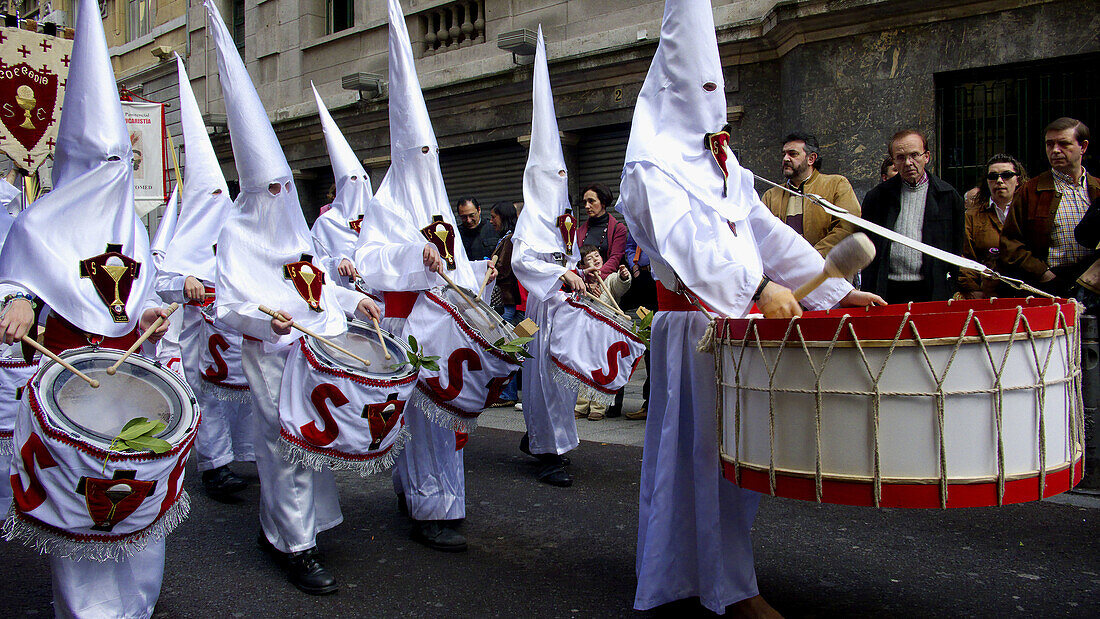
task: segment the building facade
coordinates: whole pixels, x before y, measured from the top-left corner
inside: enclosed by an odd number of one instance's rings
[[[1100,56],[1100,0],[992,2],[965,0],[713,0],[734,146],[744,164],[760,175],[780,181],[780,139],[794,129],[818,136],[825,171],[847,175],[861,196],[876,184],[888,137],[901,128],[916,128],[929,135],[933,170],[964,191],[974,184],[986,158],[999,151],[1016,155],[1037,173],[1046,167],[1040,134],[1047,121],[1068,114],[1100,129],[1100,89],[1096,75]],[[441,149],[441,162],[449,196],[474,195],[487,207],[497,200],[520,200],[530,118],[531,60],[508,41],[526,41],[541,24],[545,34],[552,82],[574,198],[588,182],[606,182],[616,195],[633,106],[658,41],[663,2],[654,0],[405,0],[404,7],[422,84]],[[314,83],[377,186],[388,166],[386,3],[379,0],[218,0],[295,172],[308,221],[315,216],[333,179],[309,84]],[[173,58],[160,55],[162,45],[184,56],[199,103],[210,115],[210,127],[228,179],[235,179],[215,56],[198,0],[104,0],[101,7],[120,86],[151,100],[169,102],[168,126],[179,144],[177,89]]]

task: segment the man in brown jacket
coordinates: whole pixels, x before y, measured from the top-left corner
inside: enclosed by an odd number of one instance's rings
[[[1096,260],[1097,250],[1079,244],[1074,237],[1074,229],[1081,220],[1090,203],[1100,197],[1100,179],[1087,173],[1082,164],[1089,142],[1089,130],[1082,122],[1071,118],[1061,118],[1046,126],[1044,144],[1052,169],[1033,178],[1017,191],[1005,222],[1000,244],[1002,262],[1010,273],[1051,293],[1061,295],[1070,294],[1078,276]]]
[[[862,210],[850,183],[844,176],[820,173],[821,161],[818,142],[813,135],[802,133],[793,133],[784,138],[782,165],[788,187],[801,192],[817,194],[826,200],[859,216]],[[776,216],[796,230],[823,256],[842,239],[855,231],[853,226],[828,213],[821,206],[773,186],[763,196],[763,202]]]

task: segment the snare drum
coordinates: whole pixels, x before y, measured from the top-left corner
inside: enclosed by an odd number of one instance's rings
[[[496,347],[515,338],[512,327],[471,291],[463,289],[465,295],[474,302],[472,306],[451,286],[424,291],[418,298],[406,322],[403,336],[414,335],[426,356],[438,356],[438,370],[421,369],[418,390],[413,402],[432,421],[457,432],[467,433],[476,427],[476,420],[482,410],[499,400],[504,388],[521,366],[523,359]]]
[[[62,352],[61,357],[101,384],[96,390],[55,362],[45,362],[31,380],[19,412],[15,430],[16,455],[11,464],[14,497],[12,511],[4,526],[5,537],[54,555],[103,561],[129,556],[171,532],[189,513],[189,498],[183,488],[184,468],[194,439],[199,417],[193,394],[182,379],[153,360],[134,354],[111,377],[105,370],[125,353],[111,349],[81,348]],[[172,445],[167,453],[109,451],[113,440],[127,422],[139,416],[166,423],[166,428],[157,436]]]
[[[38,369],[38,360],[33,360],[29,363],[22,358],[19,344],[0,346],[0,456],[10,456],[13,452],[12,444],[13,434],[21,394],[26,384]]]
[[[715,329],[721,457],[726,477],[744,488],[780,496],[832,503],[889,507],[951,507],[988,506],[1037,500],[1072,489],[1082,477],[1083,423],[1080,344],[1076,306],[1072,301],[1041,299],[994,299],[927,303],[807,313],[795,320],[719,319]]]
[[[626,384],[645,351],[646,345],[632,330],[632,322],[625,316],[606,307],[579,293],[568,295],[557,292],[551,314],[551,327],[549,338],[550,370],[555,380],[568,389],[577,390],[580,398],[610,404],[614,400],[616,392]]]
[[[332,340],[372,363],[366,368],[359,361],[312,338],[302,338],[289,355],[281,383],[280,398],[280,451],[287,460],[319,470],[324,466],[334,470],[353,470],[364,476],[389,468],[400,452],[409,434],[404,421],[405,404],[414,391],[418,373],[407,360],[408,348],[388,332],[382,331],[384,349],[374,326],[352,319],[345,334]],[[386,350],[391,355],[390,361],[385,359]]]

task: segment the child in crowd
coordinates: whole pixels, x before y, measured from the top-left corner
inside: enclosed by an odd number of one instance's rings
[[[595,296],[608,305],[614,306],[630,288],[632,281],[632,275],[625,265],[620,265],[617,272],[613,272],[608,275],[601,286],[600,277],[600,270],[605,263],[597,247],[593,245],[583,245],[580,250],[581,260],[585,273],[585,281],[588,287],[588,292]],[[585,418],[594,421],[603,419],[607,408],[607,404],[581,398],[579,398],[574,411],[576,419]]]

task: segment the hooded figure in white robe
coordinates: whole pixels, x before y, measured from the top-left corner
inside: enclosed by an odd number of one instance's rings
[[[687,290],[709,308],[725,316],[745,316],[765,274],[782,287],[795,288],[822,271],[823,259],[799,235],[772,215],[756,196],[751,172],[741,167],[728,147],[724,85],[710,3],[693,0],[666,0],[660,42],[635,109],[620,191],[620,207],[639,246],[652,258],[653,270],[668,300]],[[651,395],[641,477],[635,609],[644,610],[683,598],[698,597],[703,606],[718,613],[737,602],[767,606],[758,596],[750,533],[760,496],[724,480],[719,462],[713,356],[695,351],[710,319],[685,301],[657,312],[651,328]],[[809,308],[827,308],[850,296],[851,286],[842,280],[829,280],[802,301]]]
[[[153,260],[158,272],[154,287],[160,282],[162,275],[161,267],[175,232],[178,218],[178,184],[173,189],[164,208],[164,213],[160,221],[150,247]],[[176,312],[166,335],[152,346],[143,345],[143,350],[153,350],[152,357],[184,379],[180,341],[182,322],[182,312]]]
[[[538,34],[533,72],[533,94],[531,138],[523,185],[524,207],[519,216],[513,237],[512,268],[517,278],[528,292],[526,312],[540,327],[528,349],[532,357],[523,364],[523,413],[527,428],[527,443],[520,446],[545,462],[538,479],[554,485],[566,486],[571,484],[572,478],[565,469],[560,456],[577,447],[579,443],[574,412],[578,391],[566,388],[553,379],[549,364],[549,341],[553,308],[565,301],[561,286],[580,259],[575,236],[576,220],[569,205],[568,180],[556,117],[547,64],[545,45],[540,25]],[[574,273],[574,280],[583,290],[583,281]]]
[[[419,83],[403,11],[397,0],[389,0],[389,119],[392,163],[366,210],[354,260],[367,287],[383,292],[387,316],[383,325],[392,332],[401,333],[417,292],[444,284],[442,279],[426,265],[425,254],[433,251],[439,260],[453,259],[453,268],[442,266],[456,284],[476,290],[479,283],[457,235],[456,222],[448,200],[439,165],[438,146]],[[466,539],[444,523],[465,518],[465,484],[461,444],[454,431],[435,424],[410,402],[405,409],[405,419],[412,436],[394,467],[394,488],[415,524],[412,537],[436,549],[454,551],[466,550]],[[428,244],[422,230],[435,220],[449,237],[442,251]],[[413,334],[421,341],[433,334]]]
[[[317,218],[311,230],[317,255],[330,278],[344,287],[354,288],[354,275],[350,278],[339,274],[339,266],[344,260],[351,266],[364,211],[372,196],[371,182],[361,163],[331,116],[315,87],[311,85],[317,106],[335,181],[335,197],[328,210]]]
[[[254,447],[261,488],[260,525],[269,549],[282,554],[291,583],[309,594],[328,594],[338,589],[334,578],[324,569],[316,549],[316,535],[342,522],[334,478],[330,469],[319,471],[286,461],[279,453],[279,393],[286,361],[300,334],[287,328],[276,333],[274,321],[258,307],[265,305],[325,338],[345,334],[347,315],[377,309],[364,295],[332,284],[313,260],[313,242],[305,222],[290,169],[263,106],[221,16],[212,0],[206,0],[209,28],[217,50],[219,74],[226,105],[227,119],[241,190],[218,238],[216,257],[216,320],[245,335],[241,362],[253,396]]]
[[[148,233],[137,217],[134,205],[133,156],[96,2],[80,0],[65,103],[60,120],[52,173],[53,189],[15,219],[0,252],[0,297],[15,293],[37,296],[52,312],[47,322],[46,345],[60,349],[68,342],[85,341],[93,334],[106,337],[103,344],[120,346],[136,339],[136,330],[151,323],[161,311],[151,289],[156,272],[150,251]],[[54,613],[59,617],[150,617],[159,596],[164,566],[164,538],[153,539],[140,551],[116,561],[95,561],[50,554]],[[16,311],[6,306],[0,319],[0,330],[6,330]],[[103,278],[108,271],[101,266],[124,267],[109,270],[120,277]],[[152,338],[159,339],[166,327]]]

